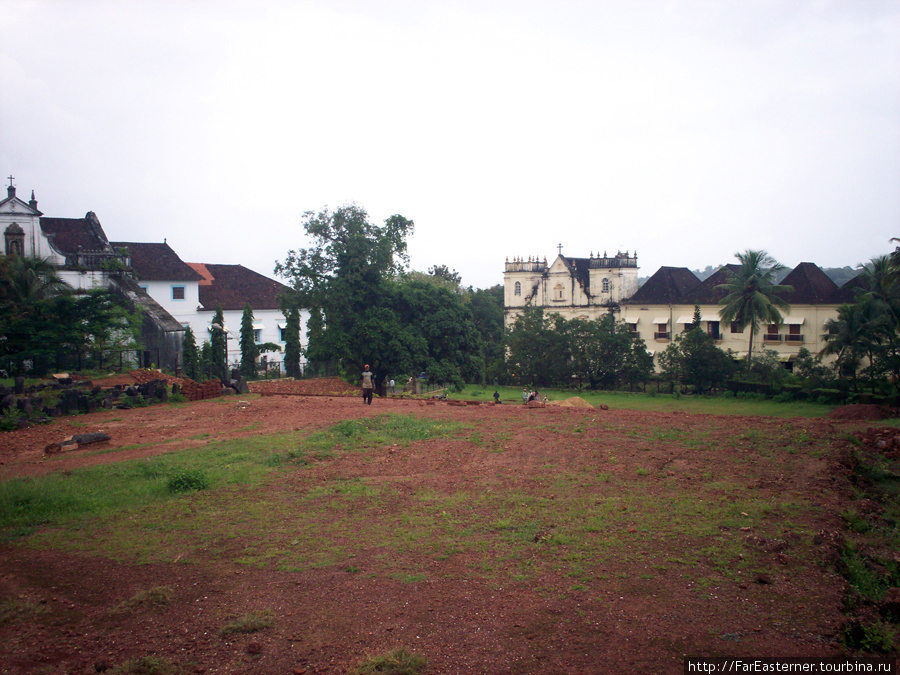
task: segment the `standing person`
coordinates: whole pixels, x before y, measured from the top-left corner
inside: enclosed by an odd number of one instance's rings
[[[389,385],[390,383],[390,391],[392,396],[394,395],[395,391],[395,380],[391,379]]]
[[[523,404],[527,403],[528,397],[529,395],[527,387],[523,387],[522,398],[522,400]]]
[[[361,382],[364,404],[371,405],[374,385],[374,375],[370,370],[368,364],[365,364],[363,373],[361,375]]]

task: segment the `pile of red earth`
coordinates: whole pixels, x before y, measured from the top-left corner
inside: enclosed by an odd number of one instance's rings
[[[135,382],[139,384],[145,384],[151,381],[155,381],[164,380],[168,385],[175,384],[181,385],[186,381],[164,373],[158,370],[142,369],[130,371],[130,376],[134,378]]]
[[[338,378],[314,378],[316,379],[257,381],[249,382],[248,386],[251,393],[257,393],[263,395],[296,395],[319,396],[360,396],[361,389],[357,386],[351,385]]]
[[[863,444],[878,451],[888,457],[895,459],[900,459],[900,429],[888,427],[868,429],[859,437]]]
[[[876,420],[885,419],[898,416],[898,410],[885,406],[873,404],[855,404],[842,406],[830,412],[828,416],[833,419],[844,420]]]

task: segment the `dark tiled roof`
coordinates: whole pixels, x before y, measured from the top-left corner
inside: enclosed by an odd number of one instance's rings
[[[727,290],[718,288],[718,286],[728,283],[734,276],[740,266],[736,264],[729,264],[722,267],[701,283],[687,294],[684,300],[684,304],[705,305],[712,305],[719,304],[724,297],[729,294]]]
[[[50,239],[53,246],[61,253],[65,255],[73,255],[81,251],[104,251],[108,250],[109,243],[97,217],[93,212],[88,212],[84,218],[63,218],[41,217],[40,221],[41,229]]]
[[[115,248],[127,247],[131,255],[131,265],[136,277],[143,281],[199,281],[202,277],[178,256],[170,246],[166,243],[120,242],[112,242]]]
[[[198,272],[203,271],[212,278],[210,284],[201,283],[199,289],[200,301],[204,310],[214,311],[218,305],[224,310],[243,310],[248,301],[253,310],[280,309],[278,296],[290,290],[287,286],[239,265],[230,265],[189,263]]]
[[[559,255],[563,262],[572,273],[582,288],[586,295],[590,295],[590,274],[589,259],[583,258],[575,258]]]
[[[793,286],[793,292],[780,293],[779,297],[789,304],[834,304],[834,296],[839,287],[814,263],[803,262],[799,264],[781,281],[781,285]]]
[[[870,286],[866,277],[866,272],[864,271],[849,280],[843,285],[835,290],[830,301],[834,304],[851,304],[856,302],[859,294],[870,291]]]
[[[628,304],[681,304],[686,296],[700,284],[699,280],[688,268],[680,267],[667,267],[663,266],[648,279],[638,291],[628,300]]]

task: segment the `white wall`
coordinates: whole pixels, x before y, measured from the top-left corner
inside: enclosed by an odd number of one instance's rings
[[[197,316],[200,307],[199,292],[199,282],[195,281],[182,282],[162,281],[150,281],[138,280],[137,283],[159,304],[177,320],[183,323],[191,323],[193,331],[198,335],[197,330],[193,323]],[[184,300],[174,300],[172,288],[176,286],[184,287]]]
[[[281,352],[268,352],[264,355],[270,363],[279,363],[283,369],[285,343],[282,339],[281,328],[287,322],[281,310],[254,310],[254,326],[261,331],[258,343],[273,342],[281,347]],[[241,358],[240,343],[240,334],[243,311],[223,311],[227,336],[228,360],[229,367],[238,367]],[[205,310],[197,313],[195,318],[190,323],[192,330],[199,345],[211,338],[210,326],[214,312]],[[306,347],[308,338],[306,333],[309,314],[308,310],[300,310],[300,325],[301,347]],[[305,365],[306,359],[301,356],[301,366]]]

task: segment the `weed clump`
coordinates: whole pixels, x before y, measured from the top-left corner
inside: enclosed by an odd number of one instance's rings
[[[427,661],[421,656],[402,648],[398,648],[386,654],[368,658],[360,663],[351,671],[349,675],[418,675],[425,672]]]
[[[205,472],[201,469],[183,470],[170,477],[167,483],[168,490],[173,493],[179,493],[204,490],[209,487],[209,480]]]
[[[107,671],[107,675],[179,675],[182,671],[166,661],[154,656],[146,656],[130,660]]]
[[[274,618],[272,612],[268,610],[262,611],[254,611],[237,618],[227,624],[221,631],[221,635],[238,634],[248,634],[258,632],[271,627],[274,623]]]

